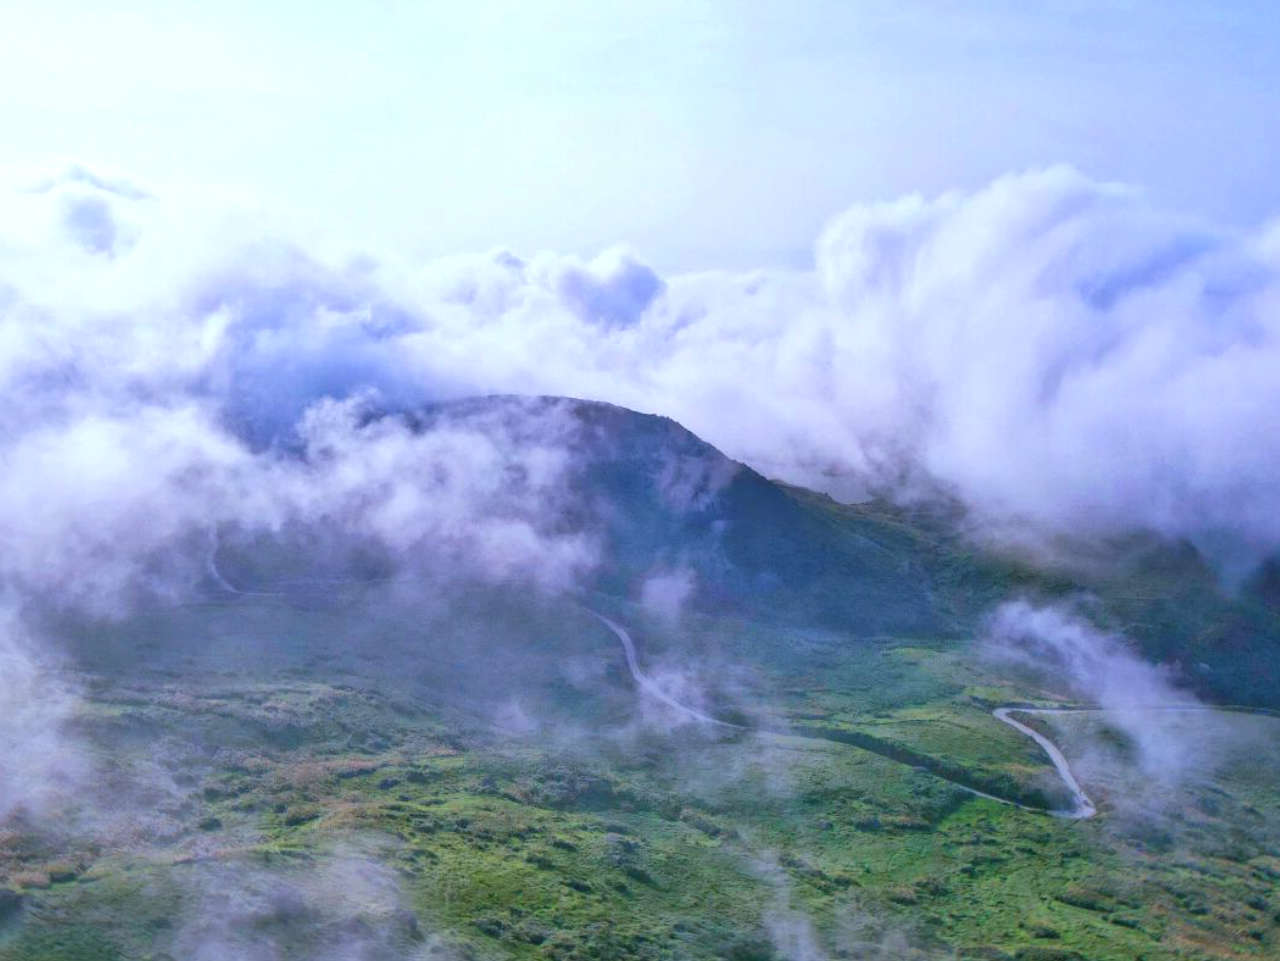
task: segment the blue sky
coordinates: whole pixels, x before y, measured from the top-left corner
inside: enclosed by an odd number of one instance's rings
[[[1273,174],[1280,139],[1280,19],[1265,3],[1117,2],[978,3],[925,0],[822,2],[609,2],[329,3],[96,3],[53,0],[5,9],[0,54],[1,163],[27,165],[68,158],[132,176],[157,191],[216,188],[232,192],[315,237],[426,256],[506,245],[524,254],[545,248],[586,254],[621,241],[662,269],[804,263],[822,223],[851,203],[979,185],[1004,172],[1068,161],[1096,178],[1139,184],[1160,204],[1229,224],[1250,225],[1280,211],[1280,179]]]

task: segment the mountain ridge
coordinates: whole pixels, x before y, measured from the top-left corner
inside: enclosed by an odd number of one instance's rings
[[[1274,560],[1267,561],[1243,587],[1231,593],[1193,543],[1139,530],[1088,545],[1087,560],[1068,562],[975,538],[962,506],[952,502],[900,505],[885,497],[848,505],[820,493],[778,482],[730,458],[671,418],[593,400],[542,395],[493,394],[406,408],[362,407],[357,423],[360,430],[395,421],[415,435],[446,429],[502,433],[507,441],[547,444],[565,452],[569,463],[557,503],[562,513],[544,521],[552,531],[588,533],[599,540],[600,561],[582,586],[612,596],[636,598],[650,578],[674,572],[691,580],[682,604],[711,613],[736,613],[767,622],[836,630],[849,636],[934,635],[958,640],[982,634],[985,616],[1000,602],[1018,598],[1071,606],[1104,629],[1129,638],[1146,658],[1173,668],[1182,684],[1217,702],[1280,707],[1280,606],[1275,599]]]

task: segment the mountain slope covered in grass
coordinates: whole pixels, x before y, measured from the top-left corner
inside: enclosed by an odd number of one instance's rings
[[[1277,615],[1267,570],[1230,594],[1192,547],[1143,534],[1101,548],[1094,562],[1044,565],[972,541],[955,509],[910,509],[879,502],[851,505],[775,483],[728,459],[670,420],[585,401],[504,396],[400,413],[365,412],[365,430],[396,421],[414,432],[486,432],[538,452],[493,482],[503,492],[537,489],[539,464],[557,457],[533,520],[513,513],[503,535],[579,545],[584,559],[572,583],[541,584],[533,574],[492,580],[453,561],[449,528],[418,544],[448,560],[402,558],[329,522],[250,531],[226,527],[191,545],[199,578],[184,597],[154,597],[112,617],[43,610],[44,627],[61,639],[69,685],[59,747],[76,759],[39,802],[10,812],[0,833],[0,960],[331,958],[783,959],[848,958],[1101,959],[1266,958],[1280,947],[1280,770],[1274,717],[1202,710],[1141,721],[1086,710],[1025,718],[1061,746],[1100,812],[1087,820],[1043,813],[1062,805],[1063,783],[1038,745],[991,715],[999,705],[1090,707],[1064,676],[989,659],[980,643],[995,607],[1012,598],[1071,607],[1163,663],[1176,683],[1222,703],[1274,706]],[[627,627],[643,684],[601,615]],[[449,491],[448,479],[421,477],[422,490]],[[298,448],[281,456],[319,459],[325,452]]]

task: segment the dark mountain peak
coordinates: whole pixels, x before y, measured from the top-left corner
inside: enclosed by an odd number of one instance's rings
[[[499,430],[518,439],[539,439],[570,444],[584,455],[599,459],[641,460],[645,458],[692,457],[736,463],[669,417],[637,411],[602,401],[560,396],[495,394],[444,401],[411,410],[370,412],[368,420],[391,415],[402,417],[414,430],[422,431],[446,425],[463,424],[473,428]]]

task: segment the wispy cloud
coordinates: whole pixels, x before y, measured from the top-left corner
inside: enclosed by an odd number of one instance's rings
[[[203,417],[213,431],[200,456],[266,448],[292,434],[308,405],[373,389],[390,405],[494,391],[579,395],[668,414],[729,453],[773,476],[840,494],[944,486],[992,520],[1020,519],[1046,529],[1079,532],[1143,526],[1256,555],[1280,541],[1273,448],[1262,434],[1278,402],[1280,251],[1276,229],[1242,234],[1168,214],[1127,188],[1095,182],[1065,167],[1005,177],[978,191],[856,207],[836,217],[818,240],[814,271],[661,276],[625,251],[614,249],[589,262],[552,255],[461,255],[413,267],[364,259],[335,265],[233,217],[185,216],[187,198],[161,197],[76,169],[13,195],[0,251],[3,423],[17,446],[96,418],[130,432],[133,421]]]
[[[976,191],[856,207],[836,217],[817,241],[815,270],[663,276],[621,248],[589,260],[546,253],[461,255],[418,266],[363,257],[335,263],[240,216],[75,166],[46,176],[24,178],[0,198],[0,583],[16,605],[123,611],[140,595],[180,596],[207,575],[211,536],[230,546],[307,530],[372,549],[395,567],[563,590],[596,564],[600,544],[570,482],[587,436],[562,405],[542,402],[428,417],[394,415],[431,401],[494,391],[591,397],[669,415],[764,473],[845,496],[877,489],[905,499],[942,488],[964,500],[984,525],[1086,535],[1142,526],[1198,540],[1243,565],[1280,544],[1279,456],[1265,432],[1280,401],[1280,227],[1242,234],[1183,219],[1151,206],[1139,193],[1060,168],[1008,176]],[[671,510],[696,510],[730,478],[733,465],[679,452],[648,468]],[[675,555],[654,571],[643,600],[659,615],[676,616],[689,581]]]

